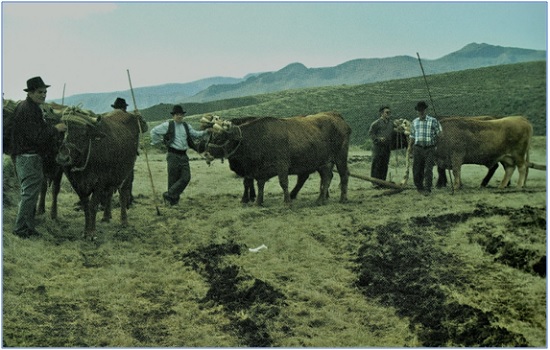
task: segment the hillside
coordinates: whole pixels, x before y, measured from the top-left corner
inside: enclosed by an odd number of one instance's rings
[[[343,84],[356,85],[419,76],[421,72],[417,57],[405,56],[397,56],[388,58],[360,59],[349,61],[335,67],[317,68],[306,68],[303,64],[294,63],[276,72],[263,73],[236,84],[226,85],[215,85],[208,88],[194,96],[183,99],[182,102],[203,102],[221,99],[306,87],[334,86]],[[530,50],[472,43],[457,51],[438,59],[432,60],[422,59],[426,74],[436,74],[476,68],[523,62],[546,60],[546,52],[542,51]]]
[[[199,103],[301,88],[345,85],[356,85],[421,76],[417,57],[405,56],[364,59],[354,59],[333,67],[308,68],[301,63],[292,63],[275,72],[251,73],[241,79],[233,78],[210,78],[184,84],[169,84],[135,89],[138,107],[142,109],[162,103]],[[514,63],[546,60],[546,51],[541,51],[473,43],[457,51],[435,60],[422,59],[426,74],[434,74]],[[112,102],[117,97],[122,97],[131,103],[131,92],[127,90],[117,92],[98,94],[84,94],[67,97],[65,103],[71,105],[82,103],[83,107],[101,113],[108,111]],[[60,99],[54,101],[60,103]]]
[[[150,87],[144,87],[134,88],[134,92],[138,108],[148,107],[162,103],[167,103],[174,104],[179,103],[185,96],[192,96],[214,84],[234,84],[243,80],[243,79],[224,77],[214,77],[187,83],[173,83]],[[77,105],[82,104],[83,108],[92,110],[97,113],[104,113],[112,110],[111,106],[117,97],[124,98],[133,110],[134,108],[131,91],[129,90],[103,93],[91,93],[74,95],[64,98],[64,105]],[[53,101],[61,104],[61,98]]]
[[[361,145],[366,139],[369,126],[378,116],[379,105],[390,104],[394,118],[404,117],[411,120],[415,117],[414,106],[418,100],[426,100],[430,106],[430,113],[437,116],[460,115],[464,116],[487,115],[502,116],[524,114],[533,123],[535,135],[546,135],[546,62],[534,62],[504,65],[442,74],[428,75],[427,79],[435,107],[434,111],[423,77],[419,77],[352,86],[345,86],[299,89],[198,104],[184,104],[191,121],[197,121],[202,114],[213,113],[229,118],[248,116],[266,116],[285,117],[331,110],[339,111],[353,128],[352,143]],[[164,104],[146,109],[141,112],[148,121],[164,120],[170,117],[171,105]]]

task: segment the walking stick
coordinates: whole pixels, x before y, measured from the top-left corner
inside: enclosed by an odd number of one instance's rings
[[[159,216],[161,215],[158,204],[157,203],[157,197],[152,176],[152,174],[149,163],[147,151],[145,147],[143,149],[147,166],[148,172],[153,194],[153,201],[156,208],[157,215]],[[137,106],[135,97],[130,76],[129,68],[128,70],[127,68],[127,72],[130,88],[133,101],[136,114],[140,113],[139,112]],[[138,124],[140,135],[142,132],[142,130],[139,118],[140,117],[136,118]],[[138,142],[138,146],[139,148],[139,144]]]
[[[423,76],[427,89],[430,100],[431,103],[434,110],[434,115],[437,116],[437,111],[436,113],[435,105],[432,98],[429,87],[424,70],[424,69],[419,55],[417,51],[417,55],[419,62],[420,66]],[[454,194],[454,188],[452,176],[452,169],[448,171],[451,184],[451,194]]]

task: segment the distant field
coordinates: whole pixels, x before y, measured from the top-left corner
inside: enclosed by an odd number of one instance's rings
[[[110,223],[98,222],[99,238],[94,243],[83,240],[84,213],[75,210],[76,196],[63,178],[58,222],[42,215],[38,228],[45,236],[25,241],[11,234],[18,197],[10,161],[4,156],[3,258],[3,346],[20,347],[472,347],[546,347],[546,287],[546,172],[530,170],[526,189],[496,189],[504,170],[499,169],[487,189],[477,188],[487,169],[473,165],[463,166],[464,190],[453,193],[448,189],[436,189],[430,197],[419,196],[411,184],[401,193],[388,195],[368,182],[351,177],[348,204],[338,204],[338,174],[332,181],[329,204],[316,207],[320,178],[313,174],[290,208],[283,205],[281,189],[276,178],[266,184],[265,207],[239,204],[243,182],[230,171],[227,162],[215,161],[210,167],[197,155],[192,153],[192,180],[178,207],[166,207],[153,197],[143,151],[136,164],[134,192],[138,203],[129,210],[130,228],[120,228],[116,209]],[[158,199],[167,186],[165,155],[149,148],[148,157]],[[349,156],[351,173],[369,175],[371,153],[354,145]],[[546,164],[546,137],[535,137],[530,160]],[[394,152],[389,168],[393,181],[400,181],[404,174],[403,153]],[[255,252],[248,250],[263,245],[268,248]]]

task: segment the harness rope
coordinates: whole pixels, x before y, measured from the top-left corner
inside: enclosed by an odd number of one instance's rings
[[[243,137],[242,136],[242,131],[240,127],[238,126],[234,126],[238,131],[239,133],[237,146],[230,152],[226,149],[231,140],[226,140],[223,144],[219,145],[214,143],[210,145],[210,138],[208,141],[206,145],[206,149],[208,149],[208,147],[219,148],[223,149],[224,155],[222,159],[222,162],[224,158],[230,159],[229,158],[234,155],[239,148],[242,142]]]
[[[67,130],[65,136],[66,138],[69,133],[69,122],[76,123],[82,125],[89,125],[94,127],[96,126],[91,120],[93,113],[82,110],[79,104],[78,106],[70,107],[65,108],[62,114],[61,120],[67,123]],[[72,172],[83,171],[88,165],[90,159],[92,148],[92,138],[90,137],[88,141],[88,150],[85,162],[83,166],[79,167],[72,167],[71,170]],[[70,156],[71,149],[67,147]],[[68,144],[75,148],[73,144]]]

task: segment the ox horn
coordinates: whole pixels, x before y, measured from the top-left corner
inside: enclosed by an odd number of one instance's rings
[[[225,131],[224,127],[218,124],[215,124],[212,126],[214,130],[219,132],[223,132]]]

